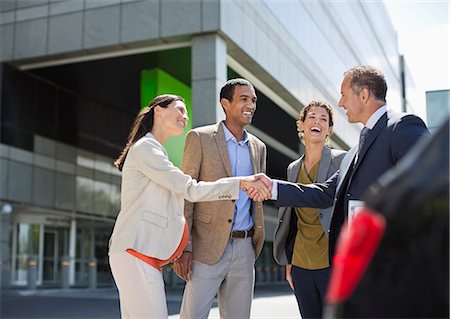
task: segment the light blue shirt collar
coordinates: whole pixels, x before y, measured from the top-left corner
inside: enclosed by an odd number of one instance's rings
[[[225,139],[227,142],[231,139],[232,139],[236,142],[242,144],[247,144],[249,140],[248,135],[246,130],[244,130],[244,133],[243,140],[238,142],[236,138],[226,126],[224,121],[222,121],[222,125],[224,130]]]
[[[372,130],[375,125],[378,121],[387,111],[387,105],[383,105],[383,106],[378,109],[378,110],[374,112],[368,120],[365,126],[366,127],[371,130]]]

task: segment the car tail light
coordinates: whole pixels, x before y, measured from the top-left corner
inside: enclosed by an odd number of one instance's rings
[[[333,260],[333,264],[331,276],[326,298],[327,304],[335,304],[340,303],[348,298],[353,292],[361,278],[374,254],[378,246],[384,232],[385,226],[385,221],[384,217],[372,211],[367,208],[363,208],[361,212],[354,217],[349,227],[344,225],[339,239],[335,256]]]

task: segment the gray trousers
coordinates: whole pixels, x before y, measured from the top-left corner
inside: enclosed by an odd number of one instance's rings
[[[212,305],[217,292],[218,299],[220,318],[227,319],[246,319],[250,318],[250,312],[253,295],[254,279],[254,272],[255,252],[253,247],[251,238],[239,239],[230,239],[223,255],[215,265],[208,265],[197,262],[193,262],[191,279],[186,284],[183,297],[180,314],[180,319],[207,319]]]

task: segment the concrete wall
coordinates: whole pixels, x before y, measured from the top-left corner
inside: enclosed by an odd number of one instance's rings
[[[17,0],[1,0],[0,5],[0,19],[2,42],[1,56],[0,61],[18,61],[26,59],[43,59],[47,56],[56,55],[52,57],[90,54],[96,52],[115,51],[140,46],[177,42],[184,38],[190,38],[191,34],[215,31],[218,27],[218,1],[202,0],[178,1],[146,0]]]

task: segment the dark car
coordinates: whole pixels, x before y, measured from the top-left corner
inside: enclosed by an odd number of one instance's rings
[[[365,197],[366,209],[353,220],[359,225],[352,224],[349,232],[341,236],[336,256],[327,298],[328,305],[325,313],[327,317],[366,318],[449,318],[449,122],[448,120],[431,139],[421,142],[394,168],[381,177],[371,188]]]

